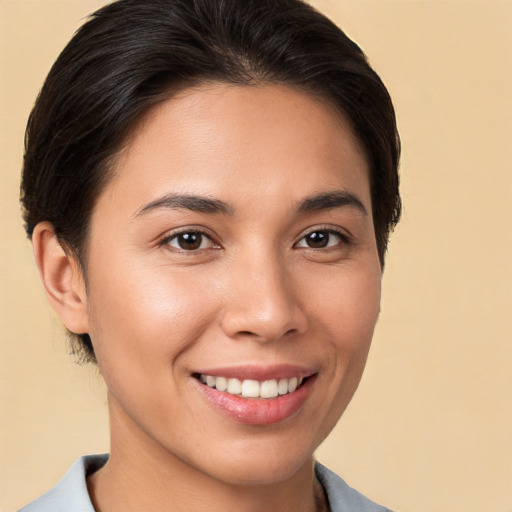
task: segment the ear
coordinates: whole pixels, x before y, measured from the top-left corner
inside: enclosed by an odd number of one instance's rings
[[[68,330],[77,334],[87,333],[89,327],[86,289],[83,274],[79,265],[75,258],[66,253],[57,238],[52,224],[48,222],[40,222],[34,229],[32,237],[33,250],[36,263],[48,300]]]

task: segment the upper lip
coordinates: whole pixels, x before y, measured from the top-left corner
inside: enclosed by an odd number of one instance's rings
[[[309,367],[291,364],[281,364],[268,366],[250,365],[245,365],[226,367],[219,367],[202,369],[194,372],[194,374],[202,374],[217,377],[236,378],[240,380],[250,380],[264,381],[268,380],[298,377],[306,378],[318,372]]]

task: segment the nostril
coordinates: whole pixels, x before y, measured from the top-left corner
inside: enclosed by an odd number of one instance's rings
[[[275,299],[261,300],[232,301],[222,312],[219,325],[226,335],[234,339],[240,339],[253,340],[264,343],[279,340],[284,338],[289,339],[307,330],[307,319],[303,311],[294,304],[286,303],[277,296]]]
[[[289,337],[299,332],[299,329],[291,328],[286,331],[282,334],[275,335],[275,333],[257,334],[259,333],[247,330],[242,330],[237,332],[235,336],[242,338],[251,338],[259,341],[266,342],[264,343],[271,341],[281,339],[285,337]]]
[[[250,331],[240,331],[239,334],[246,336],[255,336],[255,333],[254,333]]]

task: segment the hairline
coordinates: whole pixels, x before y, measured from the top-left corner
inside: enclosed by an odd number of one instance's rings
[[[234,87],[259,87],[274,86],[283,87],[306,95],[333,109],[335,122],[346,123],[354,139],[358,150],[365,160],[367,169],[370,189],[370,208],[375,230],[375,213],[373,209],[372,185],[373,165],[368,149],[355,129],[353,121],[333,95],[321,91],[312,84],[299,84],[291,80],[284,80],[265,78],[243,81],[230,80],[220,77],[196,77],[198,78],[179,81],[169,86],[159,94],[133,119],[131,123],[118,133],[118,142],[113,145],[117,148],[99,165],[103,168],[102,177],[95,198],[88,213],[87,224],[80,247],[76,250],[70,247],[64,242],[68,253],[76,259],[83,276],[86,289],[88,292],[88,253],[92,220],[97,202],[107,186],[115,179],[119,169],[119,162],[130,148],[131,143],[156,110],[164,103],[177,98],[181,94],[191,90],[204,90],[210,87],[221,84]],[[383,269],[383,261],[380,265]]]

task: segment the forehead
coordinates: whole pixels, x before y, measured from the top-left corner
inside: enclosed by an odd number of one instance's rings
[[[107,187],[107,193],[123,194],[127,201],[132,195],[148,201],[165,189],[169,192],[202,193],[220,197],[235,195],[237,191],[248,196],[256,194],[262,199],[285,190],[298,196],[310,194],[314,189],[341,188],[357,189],[363,200],[370,202],[367,160],[361,145],[344,116],[329,103],[307,93],[281,85],[239,86],[224,84],[211,84],[193,88],[187,88],[154,108],[144,117],[129,137],[115,164],[113,181]]]

